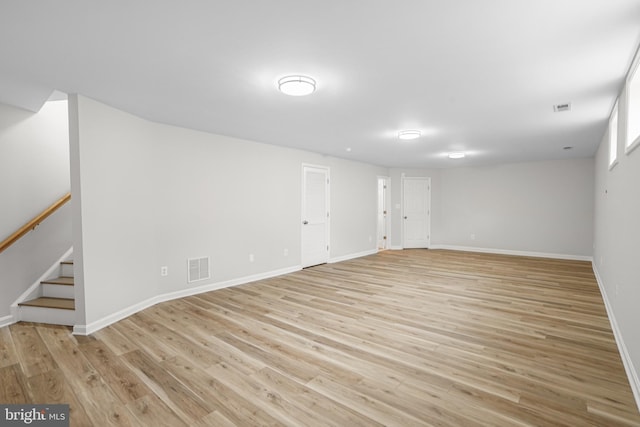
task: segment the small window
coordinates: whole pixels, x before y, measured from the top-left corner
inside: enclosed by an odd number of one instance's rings
[[[638,71],[638,59],[636,59],[627,80],[627,114],[626,118],[627,124],[625,146],[626,152],[628,153],[640,144],[640,74]]]
[[[618,134],[618,103],[616,102],[610,116],[609,123],[608,131],[609,137],[609,169],[613,168],[617,162],[617,156]]]

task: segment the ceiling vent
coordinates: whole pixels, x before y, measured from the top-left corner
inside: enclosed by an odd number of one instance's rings
[[[198,258],[188,259],[188,283],[208,279],[210,278],[210,257],[204,257]]]
[[[571,109],[571,103],[565,103],[561,104],[557,104],[553,106],[554,112],[561,112],[570,111]]]

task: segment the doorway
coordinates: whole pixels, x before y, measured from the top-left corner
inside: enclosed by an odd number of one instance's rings
[[[402,177],[402,218],[403,248],[428,248],[430,245],[430,178],[426,177]]]
[[[301,234],[302,238],[301,247],[301,263],[303,268],[325,263],[329,261],[329,227],[330,223],[329,210],[329,192],[330,186],[329,167],[309,165],[303,165],[302,178],[302,210],[301,214],[302,224]]]

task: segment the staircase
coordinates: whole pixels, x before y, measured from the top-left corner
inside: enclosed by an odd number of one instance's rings
[[[64,261],[60,263],[59,277],[47,280],[41,282],[37,292],[38,297],[19,303],[19,320],[24,321],[74,326],[75,322],[75,310],[73,266],[73,261]]]

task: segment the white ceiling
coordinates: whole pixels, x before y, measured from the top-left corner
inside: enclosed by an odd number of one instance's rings
[[[0,7],[0,101],[36,111],[54,89],[84,95],[152,120],[255,141],[292,147],[393,167],[440,167],[495,164],[504,162],[592,156],[604,133],[609,114],[640,39],[640,0],[287,0],[179,0],[42,1],[2,0]],[[309,74],[318,81],[318,91],[309,97],[288,97],[276,91],[277,78],[293,73]],[[397,131],[407,128],[421,129],[424,137],[413,141],[398,141]],[[467,159],[453,161],[445,157],[447,151],[468,151]],[[553,104],[572,102],[571,112],[553,113]]]

